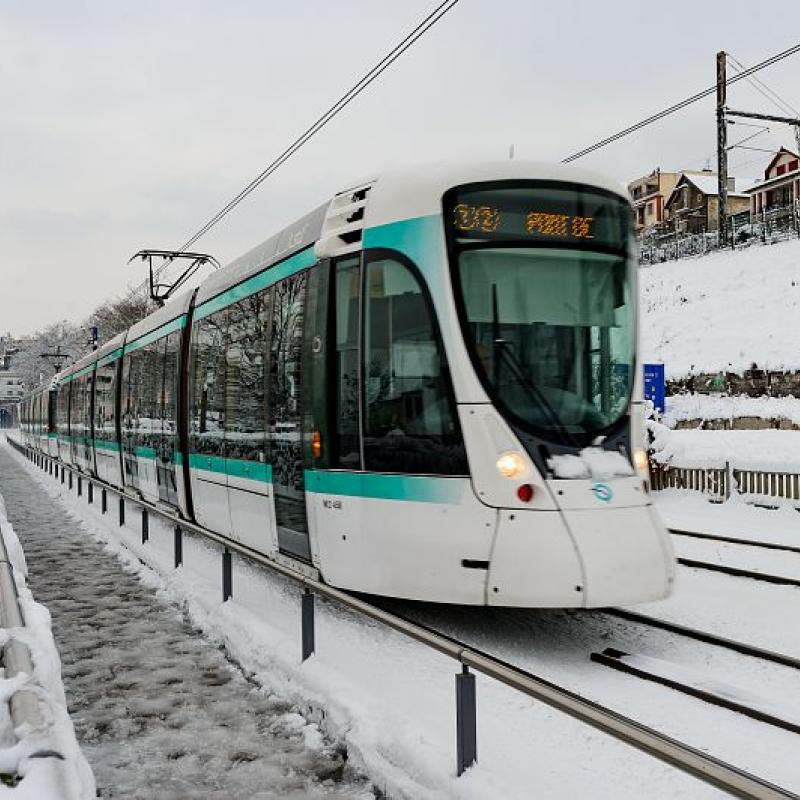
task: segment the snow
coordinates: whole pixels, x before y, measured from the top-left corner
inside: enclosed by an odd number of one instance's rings
[[[800,547],[800,513],[787,504],[783,504],[776,509],[770,510],[747,504],[734,493],[725,503],[711,503],[699,492],[682,489],[666,489],[652,494],[657,508],[666,526],[675,529],[703,532],[721,536],[782,544]],[[679,537],[675,539],[676,546],[683,540]]]
[[[800,369],[800,352],[797,347],[798,319],[800,315],[800,241],[790,241],[778,244],[730,252],[717,252],[702,258],[668,262],[640,269],[641,329],[643,362],[664,362],[667,379],[686,377],[691,373],[748,370],[755,361],[760,369],[791,370]]]
[[[679,422],[687,420],[730,420],[745,417],[753,417],[766,420],[786,420],[800,427],[800,398],[790,397],[759,397],[695,394],[688,394],[673,395],[666,398],[666,410],[661,421],[669,427],[674,427]]]
[[[734,702],[753,710],[787,722],[800,729],[800,704],[793,698],[785,699],[780,703],[766,699],[759,694],[730,683],[718,681],[710,678],[702,671],[687,668],[667,660],[638,655],[623,654],[616,659],[621,663],[647,674],[693,689],[711,694],[723,701]]]
[[[68,712],[61,676],[61,666],[51,629],[51,620],[48,610],[34,600],[26,582],[28,571],[22,548],[13,527],[7,517],[4,499],[0,494],[0,530],[12,568],[25,627],[20,629],[0,629],[0,641],[3,645],[15,639],[27,645],[32,657],[34,675],[18,674],[12,678],[0,677],[0,772],[21,777],[20,783],[14,789],[0,785],[0,797],[12,796],[18,800],[40,800],[44,798],[78,800],[95,796],[95,784],[92,772],[78,745]],[[44,729],[18,728],[15,732],[7,701],[19,689],[28,689],[37,696],[44,716]],[[53,750],[62,755],[63,760],[52,757],[39,757],[35,754]]]
[[[616,451],[605,450],[599,447],[589,447],[581,450],[579,455],[563,454],[550,457],[547,462],[548,467],[552,470],[556,478],[565,479],[580,479],[605,480],[619,476],[629,476],[633,474],[633,470],[628,460]]]
[[[151,517],[149,544],[140,543],[138,512],[129,507],[127,527],[120,530],[113,515],[101,516],[97,508],[31,467],[29,473],[82,520],[87,533],[103,543],[162,597],[184,608],[193,624],[221,646],[259,685],[297,705],[319,721],[320,733],[346,746],[349,762],[365,773],[389,796],[401,798],[528,798],[532,796],[614,798],[717,798],[722,793],[620,742],[489,679],[477,676],[479,763],[458,779],[455,774],[454,676],[459,666],[449,659],[356,614],[317,600],[315,656],[300,664],[300,589],[294,584],[234,557],[233,601],[220,603],[220,553],[214,546],[188,534],[184,540],[184,567],[172,569],[172,529]],[[605,702],[667,732],[707,748],[709,729],[730,727],[728,715],[706,722],[704,705],[665,709],[662,693],[618,675],[609,676],[587,657],[612,632],[629,645],[628,627],[595,615],[575,616],[560,612],[521,612],[405,604],[401,613],[428,613],[436,627],[464,634],[471,641],[578,692]],[[795,741],[757,728],[740,729],[720,744],[711,741],[713,751],[780,782],[792,783],[788,754]],[[763,684],[786,691],[779,675],[758,671]],[[744,735],[758,738],[759,747],[748,749],[735,744]]]
[[[250,798],[371,798],[375,795],[345,761],[338,745],[321,735],[317,719],[303,717],[303,708],[259,689],[216,645],[203,638],[180,610],[159,601],[152,587],[138,580],[138,572],[121,569],[120,562],[62,510],[1,450],[0,469],[10,515],[17,521],[28,553],[29,580],[52,611],[69,707],[84,754],[94,768],[99,797],[215,798],[240,796]]]
[[[800,473],[800,431],[784,430],[701,430],[687,429],[673,430],[648,420],[647,426],[654,436],[651,446],[654,460],[662,464],[688,468],[724,468],[727,462],[733,469],[794,473]]]

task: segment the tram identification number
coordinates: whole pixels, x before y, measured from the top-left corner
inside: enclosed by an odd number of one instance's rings
[[[578,240],[594,238],[593,231],[594,217],[573,215],[533,210],[506,215],[497,208],[489,205],[473,205],[461,203],[453,208],[453,225],[458,231],[465,232],[516,234],[521,235]]]

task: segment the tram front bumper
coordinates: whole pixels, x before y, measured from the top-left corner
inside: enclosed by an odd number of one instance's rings
[[[675,560],[666,530],[650,505],[597,510],[539,511],[501,511],[487,582],[487,605],[503,606],[548,607],[596,607],[652,601],[668,596],[674,583]]]

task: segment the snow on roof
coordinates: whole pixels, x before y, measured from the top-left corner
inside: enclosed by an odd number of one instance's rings
[[[684,173],[679,183],[685,180],[692,183],[701,193],[708,195],[716,195],[718,192],[718,177],[716,174],[706,175],[693,175]]]

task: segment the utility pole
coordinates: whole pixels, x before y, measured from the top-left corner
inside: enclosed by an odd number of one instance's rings
[[[61,371],[63,362],[69,359],[69,354],[61,350],[61,346],[59,343],[54,352],[46,352],[41,354],[40,357],[47,359],[53,368],[56,374]]]
[[[728,191],[727,170],[727,135],[726,112],[726,55],[724,51],[719,51],[716,57],[716,95],[718,178],[718,226],[719,248],[727,246],[727,195]]]

